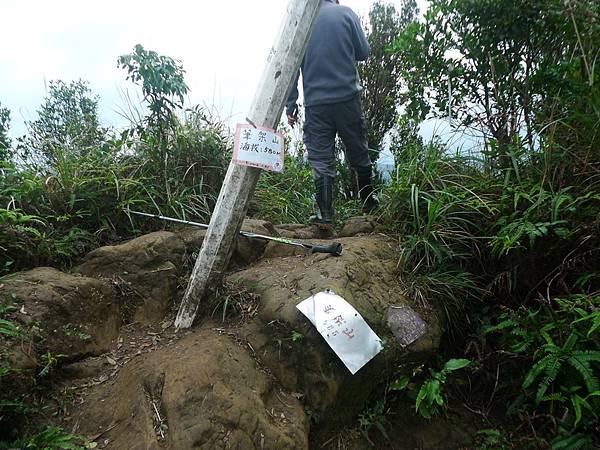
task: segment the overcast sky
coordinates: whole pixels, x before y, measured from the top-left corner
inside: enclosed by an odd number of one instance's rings
[[[69,81],[81,78],[90,82],[91,89],[100,97],[100,114],[103,125],[122,126],[126,123],[115,111],[122,110],[125,104],[120,94],[127,89],[135,97],[136,89],[125,78],[125,71],[116,67],[117,56],[130,52],[138,42],[146,48],[180,60],[186,72],[186,80],[190,90],[187,103],[214,106],[221,118],[231,122],[244,120],[264,66],[265,58],[274,39],[287,5],[288,0],[263,0],[195,1],[113,0],[93,1],[71,0],[0,0],[0,40],[3,44],[0,54],[0,103],[11,110],[12,123],[11,136],[19,136],[25,133],[24,120],[33,120],[46,92],[46,81],[58,79]],[[341,0],[342,4],[350,6],[360,15],[366,15],[373,0]],[[418,0],[422,10],[427,1]],[[389,0],[398,6],[401,0]]]

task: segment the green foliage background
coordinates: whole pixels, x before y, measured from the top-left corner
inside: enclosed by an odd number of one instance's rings
[[[597,374],[600,368],[600,345],[597,322],[600,264],[600,115],[599,86],[594,62],[600,55],[599,5],[598,1],[432,0],[423,20],[411,24],[392,47],[401,56],[405,114],[399,122],[392,149],[397,163],[391,182],[383,188],[381,218],[388,230],[399,234],[401,277],[408,294],[443,304],[454,343],[448,350],[477,359],[472,369],[478,374],[467,396],[494,399],[484,409],[491,417],[494,409],[507,410],[514,428],[504,429],[504,445],[514,448],[591,448],[598,445],[600,407]],[[415,125],[427,118],[444,119],[455,131],[477,135],[483,147],[478,152],[454,152],[435,138],[425,143],[415,135]]]

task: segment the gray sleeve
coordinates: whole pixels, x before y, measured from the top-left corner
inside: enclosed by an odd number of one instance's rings
[[[355,53],[355,57],[357,61],[362,61],[366,60],[370,53],[370,47],[365,35],[362,27],[360,23],[360,20],[354,11],[350,10],[352,23],[351,25],[353,36],[352,34],[352,39],[354,47]]]
[[[289,94],[286,103],[286,114],[289,116],[294,116],[297,108],[297,102],[299,94],[298,91],[298,83],[299,79],[300,71],[298,71],[295,77]]]

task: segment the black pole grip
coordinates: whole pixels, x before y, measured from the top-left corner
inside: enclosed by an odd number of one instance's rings
[[[329,245],[313,245],[311,249],[311,253],[327,253],[331,254],[335,256],[341,256],[342,252],[342,244],[335,242]]]

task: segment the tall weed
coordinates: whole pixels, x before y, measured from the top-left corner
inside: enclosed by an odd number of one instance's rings
[[[457,313],[462,310],[467,300],[478,296],[479,291],[477,278],[470,270],[478,264],[485,240],[483,226],[488,217],[493,211],[493,205],[485,194],[476,194],[472,189],[480,180],[480,176],[474,168],[474,162],[459,155],[449,155],[441,142],[433,141],[426,144],[416,141],[396,155],[397,167],[388,184],[383,187],[381,217],[385,227],[388,231],[399,235],[399,275],[408,294],[424,302],[428,299],[437,300],[443,305],[451,326],[459,320]]]
[[[0,181],[0,223],[0,247],[4,250],[0,259],[0,273],[41,265],[69,266],[76,258],[100,244],[117,241],[156,226],[145,221],[133,221],[126,212],[131,209],[164,214],[181,218],[206,220],[210,215],[220,188],[228,159],[229,137],[222,125],[210,122],[199,109],[194,109],[170,130],[166,177],[156,176],[165,162],[153,159],[149,149],[153,144],[152,135],[141,135],[135,129],[126,131],[107,140],[101,147],[90,149],[83,155],[68,148],[53,146],[48,148],[51,163],[40,165],[30,161],[20,165],[4,164],[4,176]]]

